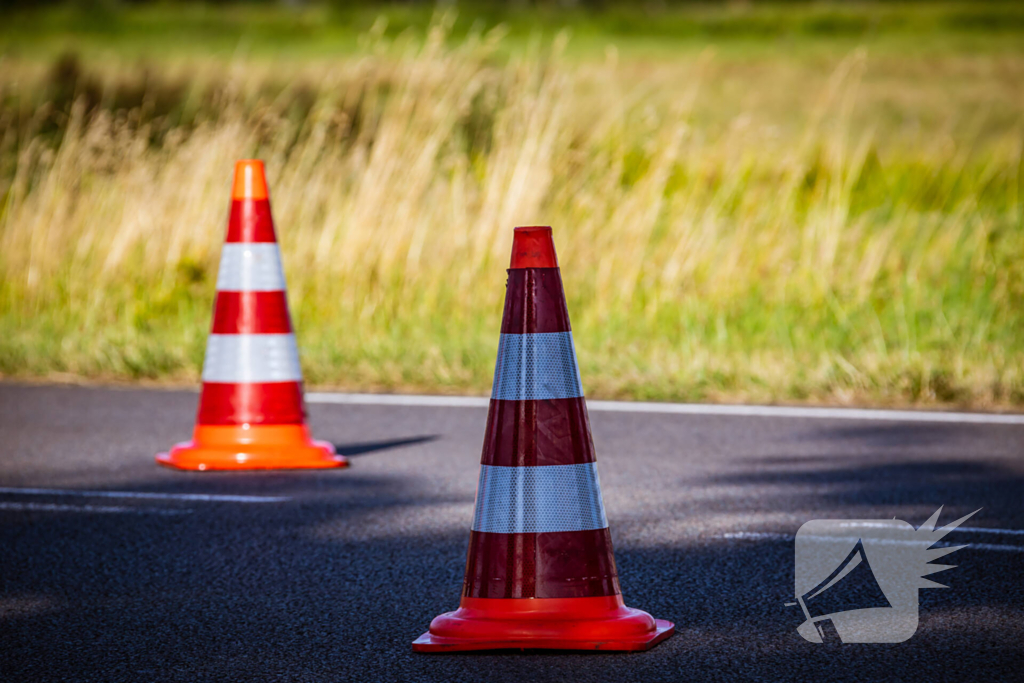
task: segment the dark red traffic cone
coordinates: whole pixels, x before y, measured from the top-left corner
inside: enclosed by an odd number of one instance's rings
[[[550,227],[522,227],[515,230],[503,320],[460,609],[434,618],[429,631],[413,642],[417,652],[446,652],[506,648],[617,650],[647,650],[674,633],[674,625],[623,605],[609,531],[603,507],[587,413]]]

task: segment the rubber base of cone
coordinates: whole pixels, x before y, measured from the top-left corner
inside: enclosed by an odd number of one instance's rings
[[[413,642],[413,651],[433,653],[499,649],[549,649],[615,651],[646,651],[674,634],[674,623],[653,618],[645,612],[624,606],[621,596],[585,598],[527,599],[462,598],[458,611],[440,615],[432,621],[429,631]]]
[[[337,455],[332,444],[312,440],[306,425],[284,425],[224,426],[196,425],[192,441],[178,444],[167,453],[158,454],[155,459],[158,464],[184,470],[238,470],[335,468],[349,466],[344,456]]]

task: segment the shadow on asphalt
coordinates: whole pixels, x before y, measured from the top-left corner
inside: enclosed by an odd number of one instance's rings
[[[871,462],[860,465],[836,466],[836,462],[849,463],[857,457],[839,455],[809,463],[803,458],[803,467],[788,466],[784,469],[760,468],[756,471],[717,476],[709,480],[717,484],[769,485],[786,489],[807,490],[812,487],[827,488],[811,495],[786,493],[784,497],[799,505],[800,499],[807,503],[842,510],[845,516],[856,514],[857,507],[940,505],[951,505],[964,514],[980,507],[983,511],[970,521],[972,526],[982,526],[981,520],[987,520],[994,526],[1006,526],[997,513],[1001,510],[1019,510],[1024,486],[1024,478],[996,464],[970,461],[912,462],[895,463]]]
[[[343,444],[334,444],[336,451],[340,454],[350,458],[398,448],[405,446],[414,445],[431,442],[441,438],[437,435],[426,435],[417,437],[389,440]]]
[[[980,435],[993,429],[992,425],[953,423],[853,423],[816,429],[804,438],[857,442],[877,449],[898,448],[916,448],[954,442],[969,444],[973,436]],[[1002,427],[1008,432],[1016,433],[1020,430]]]
[[[431,523],[439,506],[473,501],[428,489],[414,476],[369,476],[353,470],[343,474],[260,474],[201,480],[204,489],[261,494],[307,492],[313,479],[318,496],[272,505],[173,503],[194,512],[179,515],[26,513],[0,516],[0,644],[6,681],[401,680],[827,680],[975,680],[1007,678],[1022,654],[1020,554],[960,551],[957,568],[941,577],[952,589],[921,591],[923,622],[915,639],[899,645],[851,646],[811,645],[796,635],[799,613],[782,605],[792,596],[792,542],[710,540],[642,547],[623,542],[616,554],[627,604],[677,622],[678,634],[650,652],[630,654],[550,653],[413,655],[409,646],[438,613],[457,606],[468,538],[467,530]],[[1010,469],[967,461],[881,463],[861,455],[798,460],[776,465],[754,460],[747,470],[707,480],[751,488],[749,510],[819,510],[822,517],[851,517],[863,506],[985,508],[995,526],[1001,506],[1018,512],[1024,479]],[[174,482],[136,481],[118,489],[168,491]],[[432,437],[350,446],[368,453]],[[400,525],[380,521],[401,507],[416,511]]]

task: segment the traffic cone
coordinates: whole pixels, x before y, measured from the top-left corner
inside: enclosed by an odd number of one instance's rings
[[[524,649],[646,650],[673,634],[675,625],[623,605],[599,484],[594,449],[550,227],[516,227],[502,325],[460,608],[433,619],[429,630],[413,643],[414,652],[448,652],[505,648]]]
[[[244,160],[236,163],[228,231],[221,257],[211,335],[208,339],[203,372],[203,384],[193,439],[155,457],[159,464],[186,470],[288,469],[345,467],[349,463],[328,443],[311,440],[305,421],[301,370],[286,299],[285,282],[272,218],[262,160]]]

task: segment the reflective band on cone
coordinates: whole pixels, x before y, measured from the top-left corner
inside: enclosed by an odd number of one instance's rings
[[[349,464],[329,443],[311,440],[306,424],[302,393],[302,376],[296,341],[292,330],[285,291],[285,281],[272,218],[262,161],[239,161],[236,166],[227,237],[221,257],[212,330],[208,339],[202,377],[204,381],[193,439],[157,456],[157,462],[172,468],[198,470],[334,468]]]
[[[545,533],[602,529],[607,527],[595,462],[580,464],[537,467],[498,467],[482,465],[479,480],[473,531],[506,534]]]
[[[460,608],[433,619],[429,630],[412,644],[417,652],[450,652],[506,648],[614,650],[646,650],[673,634],[674,625],[623,604],[603,502],[585,402],[550,227],[516,228],[505,305]]]
[[[582,397],[583,395],[571,332],[533,334],[504,334],[500,336],[498,356],[492,389],[492,398],[500,400],[539,400]]]
[[[212,334],[208,338],[202,378],[206,382],[238,383],[259,382],[302,382],[302,377],[295,337],[291,334],[234,334],[230,335]]]
[[[285,283],[278,245],[274,243],[256,244],[236,244],[228,243],[223,246],[217,283],[217,291],[284,291]]]

